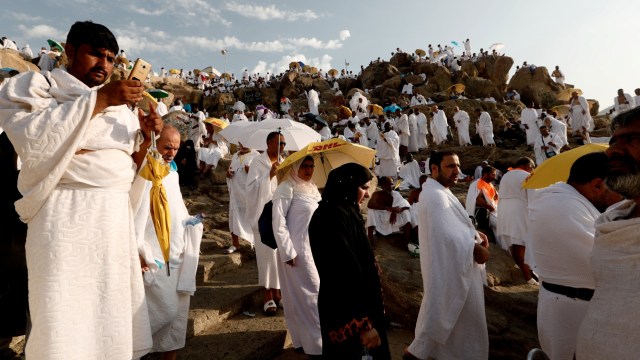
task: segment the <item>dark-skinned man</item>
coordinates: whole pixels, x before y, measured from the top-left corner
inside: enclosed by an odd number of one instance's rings
[[[123,80],[106,83],[113,71],[115,55],[120,51],[115,37],[105,26],[89,22],[75,22],[68,34],[65,49],[69,62],[67,67],[41,72],[27,72],[13,78],[0,88],[0,125],[6,132],[23,164],[18,180],[18,188],[23,197],[15,203],[17,213],[27,225],[26,255],[29,278],[29,303],[32,325],[25,351],[28,359],[85,359],[94,358],[131,359],[145,354],[151,345],[138,250],[132,226],[132,212],[128,191],[150,144],[150,130],[161,132],[162,121],[153,108],[148,116],[140,110],[135,114],[127,107],[141,101],[144,87],[139,80]]]

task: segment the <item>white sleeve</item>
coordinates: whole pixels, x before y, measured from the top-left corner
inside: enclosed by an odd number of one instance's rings
[[[280,258],[283,263],[296,257],[297,255],[292,243],[288,227],[286,222],[286,218],[291,202],[292,198],[280,197],[278,196],[273,198],[272,220],[272,224]]]

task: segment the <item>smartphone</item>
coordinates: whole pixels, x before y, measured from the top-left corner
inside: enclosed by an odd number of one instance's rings
[[[128,80],[137,80],[143,82],[145,81],[147,77],[151,70],[151,65],[142,59],[138,58],[135,63],[129,75]]]

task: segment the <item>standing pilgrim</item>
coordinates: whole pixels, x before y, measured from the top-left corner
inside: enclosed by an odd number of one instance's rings
[[[317,303],[320,281],[313,258],[309,241],[309,222],[321,199],[321,195],[312,180],[314,169],[314,160],[310,155],[292,165],[284,180],[279,184],[273,196],[273,205],[272,222],[276,241],[278,245],[278,270],[281,282],[283,299],[286,305],[284,312],[288,330],[295,348],[302,348],[307,355],[322,355],[322,341]]]
[[[478,121],[477,130],[482,140],[484,146],[495,147],[494,137],[493,132],[493,124],[490,116],[488,112],[482,110],[481,108],[476,109],[476,114],[478,117]]]
[[[471,145],[471,142],[469,134],[469,130],[470,118],[467,112],[463,110],[461,110],[456,106],[454,109],[454,114],[453,119],[455,123],[457,130],[459,142],[459,146],[464,146]]]
[[[377,152],[377,156],[380,162],[377,168],[377,176],[388,176],[396,178],[399,165],[400,165],[399,149],[400,143],[400,139],[396,132],[391,129],[391,123],[386,122],[384,126],[384,131],[380,133],[376,146]]]
[[[27,359],[129,359],[143,355],[152,346],[137,244],[132,226],[132,209],[128,191],[151,143],[150,131],[160,132],[163,122],[153,109],[146,117],[140,109],[136,116],[126,105],[142,100],[144,87],[138,80],[120,80],[107,82],[114,68],[114,59],[119,49],[115,36],[105,26],[87,21],[73,24],[67,36],[65,50],[70,61],[67,67],[40,72],[26,72],[5,81],[0,89],[0,126],[7,134],[23,164],[18,180],[18,187],[24,196],[14,204],[21,219],[28,224],[26,255],[28,271],[29,304],[32,326],[25,350]]]
[[[319,115],[318,107],[320,103],[318,92],[312,87],[308,92],[307,94],[308,102],[309,112],[315,115]]]
[[[277,310],[276,302],[280,300],[280,285],[277,267],[277,251],[262,243],[257,222],[265,206],[273,198],[273,194],[277,187],[276,169],[283,160],[281,154],[286,144],[284,136],[277,132],[270,132],[267,137],[267,150],[262,154],[254,158],[248,172],[246,188],[247,199],[251,199],[252,206],[247,206],[247,219],[252,226],[258,270],[259,286],[265,287],[263,311],[268,315],[274,315]]]
[[[589,137],[589,132],[593,130],[594,126],[593,120],[590,114],[590,109],[585,97],[578,95],[578,92],[574,91],[570,100],[571,124],[573,135],[581,136],[586,142],[590,142]]]
[[[423,184],[418,203],[420,262],[423,279],[424,294],[415,328],[415,338],[409,347],[405,349],[405,358],[414,359],[488,359],[489,344],[484,302],[482,265],[489,259],[488,240],[484,234],[477,232],[465,209],[449,188],[457,183],[460,172],[458,156],[452,152],[434,152],[429,161],[431,177]]]
[[[427,135],[429,134],[428,129],[428,121],[426,115],[417,108],[414,109],[414,114],[416,117],[419,136],[418,137],[418,148],[419,150],[428,148],[428,144]]]
[[[520,120],[521,124],[524,128],[526,133],[526,139],[527,145],[533,147],[536,139],[539,133],[538,115],[532,103],[529,103],[521,112]]]
[[[433,110],[433,115],[431,123],[431,132],[434,141],[437,146],[443,143],[447,140],[447,131],[448,125],[446,115],[442,109],[437,106],[434,106],[432,112]]]
[[[414,112],[410,112],[408,117],[409,129],[409,134],[410,132],[409,138],[408,151],[414,153],[419,150],[419,133],[418,128],[417,117]]]
[[[623,111],[629,110],[635,107],[635,102],[633,98],[629,93],[625,93],[623,89],[618,89],[617,95],[614,99],[614,108],[616,113],[619,113]]]

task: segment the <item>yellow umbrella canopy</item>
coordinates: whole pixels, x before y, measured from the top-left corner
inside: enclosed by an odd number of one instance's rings
[[[559,154],[545,161],[532,172],[523,183],[522,187],[525,189],[538,189],[546,187],[560,181],[567,181],[571,167],[576,160],[582,156],[594,152],[601,152],[607,149],[609,145],[592,143],[581,146]]]
[[[339,111],[341,118],[351,117],[352,115],[352,110],[349,108],[345,106],[340,106]]]
[[[202,121],[205,123],[210,124],[211,124],[218,132],[230,125],[223,120],[218,118],[208,118]]]
[[[384,113],[383,109],[380,105],[374,104],[369,104],[368,106],[369,112],[370,114],[377,115],[383,115]]]
[[[425,56],[426,54],[425,50],[421,49],[416,49],[415,52],[415,54],[421,57],[421,56]]]
[[[328,75],[332,76],[334,77],[338,75],[338,70],[336,69],[331,69],[328,71]]]
[[[320,189],[325,186],[329,172],[333,169],[347,163],[355,162],[367,168],[372,166],[376,151],[367,147],[356,144],[353,144],[338,138],[335,138],[320,142],[313,142],[309,144],[304,148],[288,156],[277,169],[277,174],[280,179],[284,177],[294,163],[308,156],[313,156],[315,168],[312,180]]]
[[[137,106],[146,112],[150,112],[150,105],[152,104],[155,109],[157,106],[158,101],[151,95],[148,92],[144,91],[142,100],[138,102]]]
[[[300,66],[299,62],[294,62],[296,61],[289,63],[289,69],[293,69],[300,68]]]
[[[223,73],[219,76],[222,78],[227,79],[231,79],[231,74],[224,72],[226,73]]]
[[[178,75],[180,72],[180,70],[178,69],[173,68],[169,70],[169,73],[174,75]]]
[[[150,192],[150,213],[160,247],[166,267],[167,275],[170,275],[169,261],[171,218],[167,194],[162,182],[162,179],[168,175],[170,170],[169,164],[167,164],[157,150],[155,139],[155,133],[151,132],[152,145],[149,148],[146,158],[147,162],[145,166],[141,169],[140,174],[143,178],[152,182],[152,186]]]
[[[564,89],[559,91],[556,95],[556,98],[561,101],[569,101],[572,96],[572,92],[577,92],[579,96],[583,94],[582,90],[575,88],[567,88],[569,89]]]

